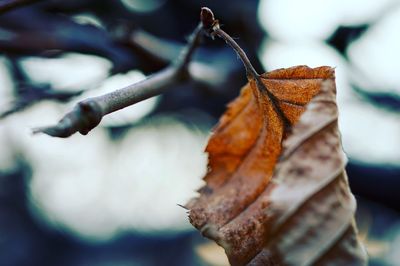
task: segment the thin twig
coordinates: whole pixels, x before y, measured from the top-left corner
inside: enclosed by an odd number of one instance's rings
[[[99,124],[103,116],[159,94],[172,87],[172,85],[189,79],[188,65],[198,44],[203,28],[201,22],[191,36],[188,44],[183,50],[177,60],[165,69],[150,76],[146,79],[142,81],[104,95],[87,99],[77,104],[72,111],[66,114],[55,126],[43,127],[34,129],[33,132],[37,133],[41,132],[56,137],[68,137],[77,132],[85,135],[91,130]]]
[[[247,78],[250,80],[254,80],[257,87],[261,92],[266,93],[271,102],[274,109],[277,114],[282,120],[284,129],[287,130],[290,128],[290,121],[283,112],[279,105],[279,102],[275,95],[268,89],[262,81],[260,76],[254,68],[246,54],[243,50],[232,37],[220,28],[219,21],[215,19],[212,11],[206,7],[201,8],[201,19],[204,26],[207,31],[209,36],[213,38],[217,36],[225,41],[236,52],[243,63],[246,71]]]
[[[17,8],[31,4],[42,1],[44,0],[3,0],[1,1],[0,2],[0,15],[7,12]]]

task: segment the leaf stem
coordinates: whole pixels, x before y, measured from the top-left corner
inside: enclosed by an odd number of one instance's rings
[[[290,122],[283,112],[279,105],[279,102],[276,96],[270,91],[268,89],[262,81],[260,75],[256,71],[248,58],[246,54],[243,50],[232,37],[220,28],[219,21],[215,19],[212,11],[206,7],[201,8],[201,18],[204,28],[208,31],[208,35],[212,37],[217,36],[224,40],[236,52],[243,63],[246,71],[247,78],[250,80],[254,80],[257,87],[261,92],[266,93],[271,102],[274,109],[277,114],[281,119],[286,133],[290,127]]]
[[[247,77],[250,79],[256,79],[259,75],[256,71],[248,58],[246,54],[243,50],[231,36],[226,33],[226,32],[219,28],[218,28],[214,30],[215,35],[216,35],[222,39],[235,50],[239,57],[243,63],[245,68]]]
[[[245,68],[248,79],[252,79],[257,80],[259,75],[251,63],[243,49],[242,49],[232,37],[220,28],[219,21],[215,19],[212,11],[206,7],[201,8],[201,19],[203,24],[205,28],[208,28],[208,33],[213,39],[215,35],[222,39],[236,52],[243,63]]]

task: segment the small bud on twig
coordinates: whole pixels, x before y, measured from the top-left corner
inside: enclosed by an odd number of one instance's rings
[[[214,40],[215,34],[215,30],[219,29],[219,21],[215,19],[213,12],[209,8],[205,7],[202,7],[201,10],[200,17],[203,28],[206,34]]]
[[[204,28],[207,29],[211,29],[215,21],[214,15],[210,8],[205,7],[203,7],[201,8],[200,19],[202,23]]]

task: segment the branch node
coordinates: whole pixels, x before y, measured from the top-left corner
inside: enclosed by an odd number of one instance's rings
[[[84,135],[88,134],[88,132],[97,126],[100,122],[103,116],[101,107],[98,103],[90,99],[80,102],[74,107],[72,111],[66,114],[56,125],[47,127],[41,127],[32,130],[34,134],[40,133],[44,133],[51,136],[55,137],[66,138],[77,132],[79,132]]]
[[[89,99],[89,100],[84,101],[79,103],[77,109],[79,109],[79,111],[81,118],[81,123],[78,123],[78,130],[81,134],[86,135],[88,132],[99,124],[103,116],[101,107],[98,103]]]

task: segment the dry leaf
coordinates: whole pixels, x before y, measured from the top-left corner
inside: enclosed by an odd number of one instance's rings
[[[362,265],[366,263],[366,256],[364,250],[356,237],[356,228],[354,222],[355,200],[349,189],[344,168],[346,160],[342,150],[337,123],[337,109],[335,98],[334,70],[329,67],[309,68],[304,65],[292,68],[276,70],[261,76],[262,85],[252,80],[243,88],[240,96],[229,105],[210,139],[206,150],[209,155],[209,172],[205,177],[206,185],[199,190],[201,196],[188,203],[190,222],[206,236],[214,240],[224,248],[231,265]]]

